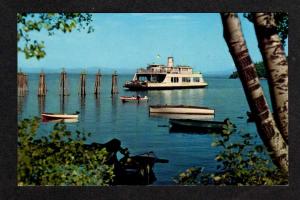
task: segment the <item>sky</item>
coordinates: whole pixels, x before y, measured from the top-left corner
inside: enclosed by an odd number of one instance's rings
[[[78,72],[85,70],[89,73],[95,73],[99,68],[102,73],[111,74],[115,69],[120,74],[131,74],[135,72],[137,68],[145,67],[149,64],[154,63],[167,64],[167,56],[173,56],[175,65],[190,65],[196,71],[200,71],[204,74],[216,75],[229,74],[236,70],[227,46],[223,37],[223,30],[221,20],[219,13],[94,13],[92,25],[96,31],[89,34],[83,31],[74,31],[70,33],[64,33],[58,32],[49,37],[46,31],[32,33],[31,37],[39,41],[44,41],[45,45],[46,57],[40,60],[32,59],[26,59],[22,53],[18,53],[18,68],[26,72],[39,72],[42,70],[46,72],[60,72],[63,67],[68,71],[73,72]],[[239,13],[243,32],[252,60],[255,62],[262,60],[258,47],[253,24]],[[161,55],[159,59],[157,55]]]

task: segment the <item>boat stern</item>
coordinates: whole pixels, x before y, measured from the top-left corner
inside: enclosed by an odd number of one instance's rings
[[[127,81],[123,86],[123,87],[128,89],[131,90],[143,90],[147,89],[148,85],[147,87],[147,82],[137,81]]]

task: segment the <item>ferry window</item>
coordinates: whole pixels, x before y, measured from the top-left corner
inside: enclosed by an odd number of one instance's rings
[[[200,82],[200,81],[199,77],[194,77],[193,80],[193,82]]]
[[[171,77],[171,81],[172,83],[175,82],[179,82],[179,81],[178,77]]]
[[[183,77],[182,80],[182,82],[191,82],[191,81],[190,77]]]

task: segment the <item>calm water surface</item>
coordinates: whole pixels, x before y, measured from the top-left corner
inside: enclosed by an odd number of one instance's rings
[[[194,89],[172,90],[135,92],[124,90],[122,87],[126,80],[131,80],[132,75],[119,75],[118,80],[119,94],[112,97],[110,93],[111,87],[111,75],[106,75],[102,76],[101,85],[101,93],[99,97],[95,98],[93,90],[95,75],[87,75],[87,96],[83,99],[78,95],[79,87],[79,74],[68,74],[68,79],[70,91],[70,96],[65,97],[65,102],[62,106],[59,94],[59,74],[46,74],[46,81],[48,92],[44,101],[42,101],[37,96],[39,74],[29,74],[29,92],[27,96],[22,98],[18,98],[18,119],[29,118],[36,116],[40,116],[40,112],[61,112],[72,113],[76,111],[80,111],[79,123],[67,123],[68,129],[91,132],[92,135],[87,142],[95,142],[104,143],[114,138],[120,139],[122,143],[122,147],[128,147],[132,154],[137,154],[153,150],[158,157],[168,159],[170,163],[164,164],[156,164],[154,169],[157,180],[154,184],[173,184],[172,178],[189,167],[196,166],[202,166],[207,170],[212,171],[216,169],[216,163],[213,159],[220,149],[211,147],[214,136],[207,134],[200,135],[195,134],[173,133],[169,133],[169,127],[158,127],[169,123],[167,118],[149,116],[148,109],[148,105],[159,104],[180,104],[213,107],[215,110],[216,114],[214,119],[222,121],[227,118],[237,125],[238,129],[256,134],[256,129],[253,123],[246,123],[246,112],[249,108],[239,79],[215,78],[204,77],[209,85],[206,89]],[[137,104],[133,103],[122,103],[118,97],[125,95],[131,96],[136,94],[147,95],[150,102]],[[39,130],[39,135],[45,135],[53,127],[54,123],[42,123]],[[266,80],[262,80],[261,83],[269,101],[267,84]],[[260,143],[259,138],[257,142]]]

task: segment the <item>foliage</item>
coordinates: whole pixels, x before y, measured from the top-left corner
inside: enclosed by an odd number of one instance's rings
[[[75,137],[70,131],[66,130],[66,125],[62,123],[55,124],[53,129],[49,136],[43,136],[37,140],[36,134],[40,121],[38,117],[33,119],[24,119],[18,123],[18,145],[17,152],[18,156],[17,177],[19,186],[28,185],[109,185],[113,180],[113,166],[106,164],[109,154],[105,148],[97,149],[90,149],[85,147],[84,142],[90,134],[88,134],[77,131]]]
[[[228,77],[231,79],[235,79],[239,77],[239,76],[237,71],[235,71]]]
[[[92,21],[92,15],[88,13],[17,13],[17,32],[18,48],[18,52],[21,52],[25,54],[26,59],[33,58],[34,56],[38,60],[46,56],[44,41],[32,40],[32,36],[29,34],[35,31],[39,32],[43,31],[47,32],[49,36],[54,35],[55,31],[60,31],[64,33],[71,32],[75,29],[79,31],[83,30],[87,30],[87,33],[91,33],[93,31],[93,27],[89,25]]]
[[[275,22],[277,27],[276,28],[276,29],[281,40],[283,47],[285,44],[285,42],[288,36],[288,13],[282,12],[275,12],[274,15]],[[253,22],[253,13],[245,13],[244,16],[245,17],[250,21]]]
[[[288,183],[288,178],[275,167],[268,157],[264,146],[253,143],[253,137],[248,133],[239,135],[239,141],[230,136],[237,132],[233,124],[228,121],[224,128],[223,132],[218,136],[216,141],[212,143],[212,147],[221,147],[222,151],[214,159],[219,163],[217,166],[217,172],[213,173],[204,173],[202,167],[193,167],[180,174],[175,180],[178,184],[192,184],[215,185],[283,185]]]
[[[254,63],[255,68],[258,76],[260,78],[267,78],[268,76],[267,77],[267,72],[263,62],[261,60],[260,62]],[[236,71],[232,73],[229,77],[230,79],[234,79],[239,77],[238,72]]]

